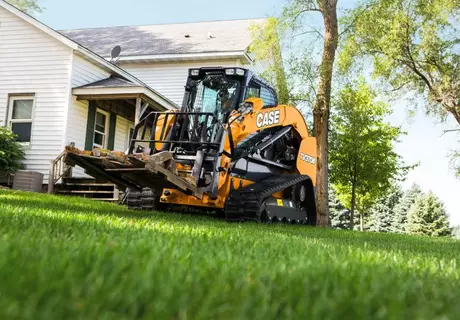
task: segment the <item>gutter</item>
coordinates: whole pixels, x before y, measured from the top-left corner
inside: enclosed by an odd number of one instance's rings
[[[118,61],[122,62],[126,62],[151,61],[165,61],[184,60],[217,59],[234,58],[245,57],[246,52],[242,50],[237,51],[217,52],[191,53],[183,54],[170,54],[148,55],[136,55],[130,56],[120,57]],[[110,59],[107,56],[106,59]]]

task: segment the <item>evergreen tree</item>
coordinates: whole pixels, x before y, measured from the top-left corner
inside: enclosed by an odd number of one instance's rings
[[[399,185],[393,184],[390,189],[388,193],[381,198],[372,208],[370,213],[369,230],[376,232],[392,232],[394,227],[395,215],[395,207],[400,203],[403,193]]]
[[[392,226],[390,231],[397,233],[406,233],[406,229],[408,214],[412,206],[415,202],[417,198],[422,197],[423,193],[419,185],[413,184],[403,195],[398,204],[395,205]]]
[[[458,239],[460,239],[460,225],[455,225],[457,226],[452,227],[452,234],[453,238]]]
[[[344,207],[337,197],[335,190],[332,187],[329,191],[329,199],[330,221],[330,226],[335,229],[350,229],[350,211]]]
[[[451,236],[452,231],[449,225],[448,215],[447,214],[443,204],[432,192],[417,198],[409,213],[407,229],[409,234],[426,235],[434,237],[445,236]]]

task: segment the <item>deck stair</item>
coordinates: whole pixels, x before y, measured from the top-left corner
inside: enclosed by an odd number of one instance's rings
[[[95,200],[107,202],[118,202],[121,198],[121,194],[116,185],[102,181],[97,180],[93,178],[83,178],[69,177],[62,179],[62,183],[56,185],[54,192],[57,194],[75,196],[79,196],[85,198],[89,198]]]

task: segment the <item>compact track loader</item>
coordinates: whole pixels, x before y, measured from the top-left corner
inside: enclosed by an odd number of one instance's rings
[[[85,169],[89,175],[117,184],[119,188],[126,190],[126,202],[130,209],[165,210],[196,209],[224,213],[227,220],[297,223],[314,225],[316,221],[315,203],[316,165],[317,158],[315,138],[311,137],[302,114],[294,106],[278,105],[276,92],[269,84],[255,76],[251,71],[241,68],[208,67],[189,70],[182,108],[176,111],[147,113],[136,126],[127,152],[103,152],[95,150],[83,152],[69,147],[64,161],[71,166],[77,165]]]

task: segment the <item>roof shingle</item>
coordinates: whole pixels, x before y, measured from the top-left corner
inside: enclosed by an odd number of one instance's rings
[[[119,44],[122,48],[121,56],[132,56],[178,54],[242,51],[246,50],[251,42],[251,34],[248,28],[254,23],[263,23],[266,19],[249,19],[245,20],[235,20],[173,24],[138,26],[111,27],[90,29],[66,30],[60,32],[74,41],[86,47],[101,56],[108,57],[113,47]]]
[[[77,86],[78,89],[83,88],[108,88],[129,87],[135,87],[139,86],[129,81],[116,77],[111,77],[91,83],[78,87]]]

